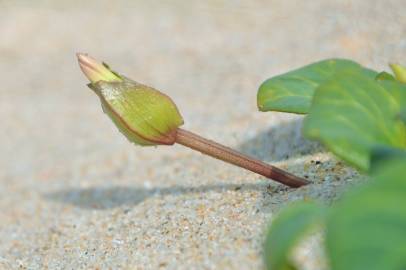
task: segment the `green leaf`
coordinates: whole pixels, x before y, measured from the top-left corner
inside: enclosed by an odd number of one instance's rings
[[[380,172],[366,185],[359,188],[346,196],[333,209],[327,223],[327,230],[326,243],[331,265],[333,270],[357,270],[361,269],[376,270],[399,270],[406,269],[406,183],[405,179],[406,173],[406,159],[398,159],[381,168]]]
[[[405,125],[406,123],[406,84],[400,82],[395,80],[387,81],[379,81],[380,85],[384,87],[394,98],[398,103],[400,108],[399,115],[398,113],[398,117]]]
[[[383,71],[381,72],[380,73],[376,75],[375,79],[379,81],[386,80],[394,81],[396,80],[394,76],[391,74],[387,72]]]
[[[402,158],[406,158],[406,150],[397,148],[389,147],[378,147],[374,149],[373,150],[371,156],[371,171],[374,170],[379,170],[381,166],[384,166],[396,159]]]
[[[272,224],[267,235],[265,246],[265,261],[268,270],[281,270],[294,269],[294,268],[288,258],[290,252],[300,239],[316,225],[322,222],[325,215],[325,209],[322,207],[314,203],[305,202],[301,202],[290,206],[286,210],[282,211],[275,221]]]
[[[361,67],[358,63],[344,59],[328,59],[308,65],[284,74],[276,76],[265,81],[259,88],[257,96],[257,103],[260,111],[276,111],[289,112],[303,114],[308,113],[314,92],[321,84],[330,78],[337,72],[344,70],[353,69],[357,72],[362,73],[372,78],[376,78],[377,72]]]
[[[404,108],[402,108],[399,115],[400,118],[403,123],[406,124],[406,107]]]
[[[325,144],[333,153],[350,163],[363,170],[368,170],[371,152],[373,148],[386,146],[398,148],[406,148],[406,132],[404,124],[398,118],[400,110],[399,101],[385,87],[394,83],[390,81],[377,81],[352,69],[338,73],[318,88],[314,95],[312,106],[309,114],[304,123],[304,132],[307,137],[319,140]]]
[[[399,105],[400,109],[400,110],[405,109],[406,109],[406,84],[400,83],[399,81],[395,81],[386,80],[382,81],[377,82],[388,91],[394,98]]]

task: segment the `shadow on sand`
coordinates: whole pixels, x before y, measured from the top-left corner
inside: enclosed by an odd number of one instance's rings
[[[275,162],[305,155],[314,154],[322,151],[323,149],[319,143],[307,140],[302,135],[302,119],[295,119],[295,120],[284,122],[260,133],[239,145],[238,150],[245,153],[267,162]]]
[[[71,204],[86,209],[107,209],[121,206],[122,205],[136,205],[143,201],[149,197],[158,195],[160,196],[190,193],[220,192],[232,190],[242,192],[249,190],[267,190],[268,183],[246,184],[241,185],[233,184],[222,183],[214,185],[207,185],[195,187],[177,186],[147,189],[143,187],[136,187],[132,186],[124,187],[95,187],[83,189],[73,189],[63,190],[45,194],[45,198],[52,200]],[[267,130],[244,142],[236,148],[242,152],[268,162],[272,162],[281,161],[289,158],[316,153],[321,151],[322,147],[316,143],[308,141],[301,136],[302,119],[298,119],[288,122],[283,123]]]
[[[138,204],[150,197],[155,196],[177,195],[181,194],[194,193],[198,194],[210,192],[216,192],[233,191],[240,192],[256,190],[258,191],[267,189],[268,184],[264,183],[252,184],[230,184],[220,183],[222,184],[200,186],[196,187],[178,186],[174,186],[162,188],[153,188],[149,189],[142,187],[125,186],[103,187],[96,187],[81,189],[69,189],[46,194],[45,197],[48,199],[71,204],[81,208],[90,209],[106,209],[118,207],[124,205],[133,206]]]

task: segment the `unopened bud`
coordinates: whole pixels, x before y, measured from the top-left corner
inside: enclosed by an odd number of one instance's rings
[[[96,60],[84,54],[78,54],[79,64],[83,72],[90,81],[88,85],[100,98],[103,110],[112,120],[118,128],[130,141],[140,145],[156,145],[163,144],[170,145],[175,143],[176,138],[177,128],[183,124],[183,120],[175,104],[168,96],[153,88],[133,81],[111,70],[107,65]]]

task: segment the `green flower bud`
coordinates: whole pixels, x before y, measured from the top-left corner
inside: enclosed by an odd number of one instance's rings
[[[86,76],[91,82],[88,86],[99,96],[103,110],[112,120],[121,132],[132,142],[139,145],[171,145],[175,143],[176,138],[177,128],[183,124],[183,120],[175,104],[168,96],[153,88],[136,82],[121,75],[111,70],[107,65],[96,60],[84,54],[78,54],[79,65]]]
[[[402,66],[398,64],[390,64],[390,66],[395,75],[395,77],[399,82],[406,83],[406,67]]]

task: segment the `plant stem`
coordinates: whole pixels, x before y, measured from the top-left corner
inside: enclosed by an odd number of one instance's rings
[[[198,151],[202,153],[246,169],[291,187],[299,187],[310,183],[306,180],[290,173],[256,159],[245,155],[227,147],[180,128],[177,128],[176,143],[177,143]]]

